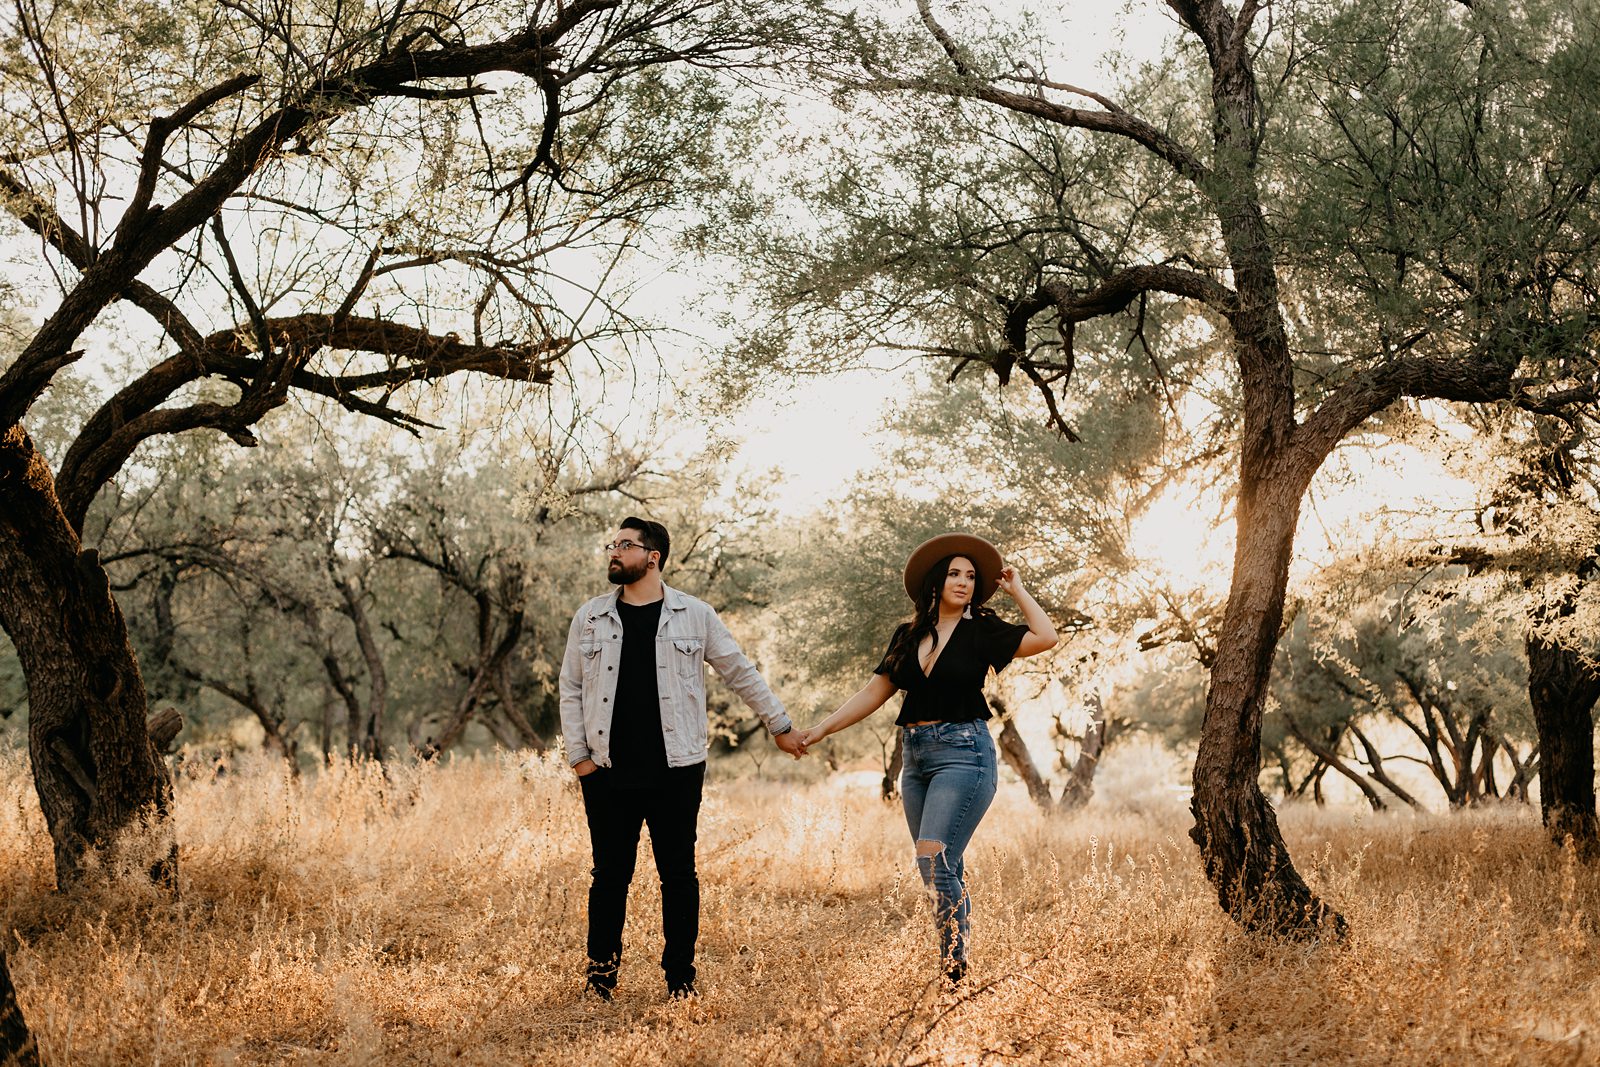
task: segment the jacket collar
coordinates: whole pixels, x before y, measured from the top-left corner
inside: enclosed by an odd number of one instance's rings
[[[689,606],[689,596],[663,582],[663,597],[664,607],[675,612],[686,610]],[[605,597],[599,611],[591,615],[591,619],[608,614],[620,621],[620,614],[616,608],[623,588],[619,586],[612,593]]]

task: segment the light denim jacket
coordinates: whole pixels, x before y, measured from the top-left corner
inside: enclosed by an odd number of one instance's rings
[[[741,651],[713,608],[699,599],[664,585],[664,600],[656,640],[656,659],[663,735],[669,767],[689,766],[706,759],[709,737],[704,668],[707,662],[763,721],[770,733],[781,733],[792,725],[780,701]],[[601,767],[610,767],[609,744],[623,629],[616,605],[621,589],[586,601],[572,621],[559,678],[560,709],[566,752],[571,766],[589,758]]]

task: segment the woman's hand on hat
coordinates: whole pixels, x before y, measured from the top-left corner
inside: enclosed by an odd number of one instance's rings
[[[1014,599],[1023,591],[1023,587],[1020,576],[1015,568],[1011,566],[1006,566],[1001,569],[998,580],[998,587]]]

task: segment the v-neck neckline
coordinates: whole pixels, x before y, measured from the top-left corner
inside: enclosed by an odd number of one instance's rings
[[[962,623],[967,620],[965,616],[958,616],[955,625],[951,628],[949,636],[943,643],[941,647],[937,648],[932,662],[924,669],[920,657],[920,648],[916,651],[916,661],[925,682],[931,680],[931,674],[941,660],[943,656],[953,642],[954,636]]]

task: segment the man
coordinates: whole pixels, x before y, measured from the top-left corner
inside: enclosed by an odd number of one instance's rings
[[[609,1002],[616,986],[626,908],[641,826],[647,824],[661,887],[665,947],[661,959],[670,997],[694,994],[694,955],[699,923],[699,888],[695,864],[695,844],[709,738],[704,666],[707,661],[763,721],[781,749],[798,759],[805,752],[784,709],[709,604],[663,584],[661,576],[670,552],[670,535],[662,524],[630,516],[625,518],[607,546],[609,581],[622,588],[584,603],[571,625],[560,677],[560,708],[567,755],[581,786],[594,862],[588,905],[587,990]]]

